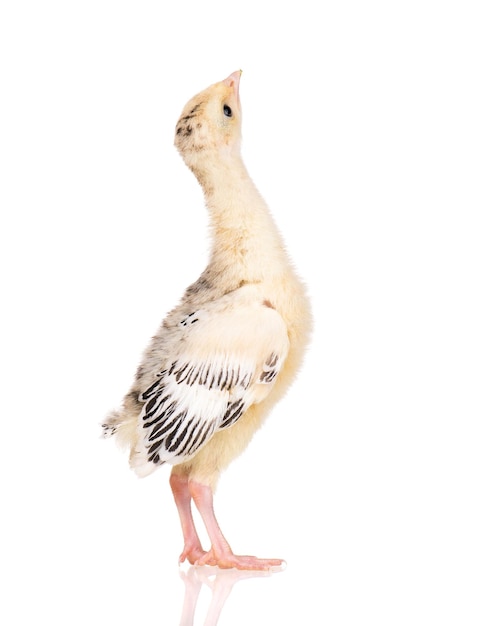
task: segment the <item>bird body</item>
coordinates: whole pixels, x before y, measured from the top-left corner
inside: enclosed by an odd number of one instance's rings
[[[308,341],[311,324],[310,308],[303,284],[297,278],[269,210],[248,174],[240,155],[241,111],[239,100],[239,81],[241,72],[237,72],[210,87],[187,102],[176,127],[175,144],[202,187],[210,219],[212,246],[208,265],[197,281],[187,289],[179,304],[167,316],[145,352],[132,387],[119,410],[112,412],[103,426],[106,434],[113,434],[130,448],[130,464],[139,476],[145,476],[164,463],[172,464],[171,484],[181,520],[185,542],[181,560],[246,569],[264,569],[278,565],[279,561],[234,556],[218,527],[212,509],[212,494],[221,471],[244,450],[272,407],[285,392],[297,372]],[[190,508],[192,498],[200,511],[212,542],[211,550],[204,553],[194,528]]]

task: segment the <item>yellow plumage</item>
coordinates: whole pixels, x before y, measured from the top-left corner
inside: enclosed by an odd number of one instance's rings
[[[238,71],[192,98],[185,107],[176,127],[175,143],[185,162],[195,175],[203,189],[211,223],[212,247],[208,265],[197,281],[187,289],[179,305],[169,313],[145,352],[135,380],[120,409],[112,413],[104,424],[105,434],[115,434],[118,440],[129,447],[131,465],[141,477],[166,462],[172,465],[171,484],[181,520],[185,544],[180,560],[247,569],[265,569],[281,564],[279,560],[235,556],[219,530],[212,508],[212,493],[220,473],[247,445],[273,406],[285,392],[297,372],[307,344],[311,323],[310,309],[303,286],[294,272],[267,206],[249,177],[240,155],[241,115]],[[202,549],[192,520],[191,507],[192,498],[200,512],[213,545],[207,553]]]

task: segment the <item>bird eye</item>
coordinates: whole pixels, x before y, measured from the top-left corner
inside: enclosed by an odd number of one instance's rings
[[[223,110],[225,116],[230,117],[232,116],[232,110],[229,106],[225,104]]]

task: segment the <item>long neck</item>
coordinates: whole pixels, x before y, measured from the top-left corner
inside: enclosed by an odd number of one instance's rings
[[[264,280],[285,270],[288,263],[281,238],[266,204],[251,179],[239,155],[230,155],[229,159],[219,161],[201,176],[197,176],[205,194],[206,204],[211,218],[212,246],[210,264],[215,270],[229,273],[243,280],[250,281]]]

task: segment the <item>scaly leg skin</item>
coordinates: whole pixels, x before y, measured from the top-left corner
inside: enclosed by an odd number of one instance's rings
[[[207,486],[201,484],[191,480],[188,484],[189,491],[202,518],[212,544],[211,549],[206,553],[198,558],[195,564],[217,566],[222,569],[235,568],[241,570],[269,570],[273,568],[279,569],[283,569],[285,565],[285,561],[278,559],[262,559],[252,556],[239,556],[234,554],[221,531],[218,523],[214,515],[212,490]]]
[[[191,507],[191,495],[189,489],[187,478],[172,473],[170,479],[170,485],[179,514],[184,540],[184,547],[179,559],[179,563],[183,563],[187,559],[190,564],[193,565],[207,554],[203,549],[199,537],[195,528]]]

